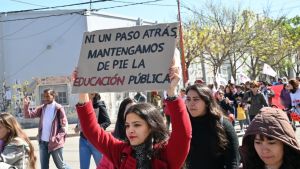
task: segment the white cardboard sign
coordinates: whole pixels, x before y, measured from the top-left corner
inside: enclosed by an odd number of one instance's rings
[[[84,34],[80,56],[78,63],[78,74],[73,84],[72,93],[89,92],[113,92],[136,91],[165,90],[169,83],[168,70],[173,58],[176,40],[178,32],[178,23],[171,23],[169,24],[162,24],[121,28],[115,29],[99,30],[91,32],[87,32]]]

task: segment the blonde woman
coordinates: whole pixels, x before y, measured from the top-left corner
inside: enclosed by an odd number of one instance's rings
[[[16,167],[19,169],[35,169],[36,158],[34,154],[34,148],[30,141],[30,140],[14,117],[11,114],[7,113],[3,113],[1,114],[0,115],[0,139],[3,144],[2,143],[1,150],[1,157],[4,162]]]

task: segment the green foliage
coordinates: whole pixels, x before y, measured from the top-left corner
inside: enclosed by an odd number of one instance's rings
[[[213,67],[214,73],[228,60],[232,69],[232,74],[235,78],[237,70],[244,65],[248,67],[252,80],[260,75],[263,63],[267,63],[284,75],[295,65],[295,56],[300,56],[300,17],[296,16],[289,19],[282,17],[275,19],[264,16],[260,16],[251,11],[247,10],[242,11],[233,9],[229,9],[222,6],[207,4],[204,15],[200,12],[194,13],[194,18],[185,23],[184,30],[184,34],[185,52],[187,67],[194,62],[205,60],[205,63]]]

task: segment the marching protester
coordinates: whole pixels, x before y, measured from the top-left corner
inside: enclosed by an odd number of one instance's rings
[[[259,114],[252,121],[247,129],[242,141],[242,145],[240,148],[240,152],[242,159],[243,169],[300,169],[300,146],[296,138],[294,130],[290,124],[286,114],[282,110],[266,107],[261,109]]]
[[[289,79],[288,89],[289,87],[291,102],[291,110],[289,114],[288,114],[291,120],[291,123],[295,131],[296,129],[296,121],[300,122],[300,84],[299,86],[300,82],[299,81],[295,79],[291,79],[290,81]]]
[[[244,126],[246,123],[246,109],[245,105],[242,101],[242,96],[239,96],[236,98],[237,102],[237,118],[236,118],[239,122],[240,128],[240,132],[243,133],[244,131]]]
[[[56,94],[54,90],[50,89],[45,89],[43,93],[44,100],[42,101],[45,103],[37,107],[33,110],[30,110],[29,107],[30,101],[28,97],[23,98],[24,114],[24,118],[34,118],[39,117],[40,119],[38,130],[39,151],[40,155],[40,164],[42,169],[49,169],[49,159],[51,155],[57,168],[62,169],[69,168],[63,159],[63,150],[67,129],[68,122],[67,121],[67,117],[64,109],[62,105],[58,104],[55,100]]]
[[[224,97],[229,99],[233,106],[233,108],[236,108],[237,104],[236,106],[236,100],[234,96],[236,93],[237,92],[234,84],[229,84],[225,86]]]
[[[125,123],[124,116],[125,118],[125,113],[128,109],[128,108],[134,104],[135,104],[135,99],[127,98],[121,102],[118,112],[117,117],[117,119],[115,124],[115,128],[113,132],[113,136],[118,139],[124,141],[126,138],[125,127]],[[114,165],[104,156],[97,167],[97,169],[114,169]]]
[[[262,93],[259,90],[259,83],[255,81],[251,81],[249,84],[250,90],[248,91],[244,94],[243,103],[251,104],[250,105],[248,111],[249,117],[251,122],[256,115],[262,107],[266,107],[268,106],[267,102],[264,97]]]
[[[125,125],[126,137],[125,141],[117,139],[111,134],[106,132],[97,125],[96,117],[91,103],[86,93],[81,93],[79,96],[79,102],[76,107],[79,119],[84,133],[88,140],[112,162],[116,168],[121,168],[156,169],[163,168],[178,169],[182,167],[188,153],[191,137],[191,126],[187,111],[183,100],[175,96],[176,87],[179,82],[178,68],[171,67],[169,73],[170,83],[167,91],[168,97],[167,105],[170,112],[172,123],[173,132],[170,136],[162,117],[160,113],[153,105],[146,103],[141,103],[133,105],[125,112]]]
[[[223,111],[226,116],[233,125],[234,127],[234,118],[235,120],[234,113],[234,107],[233,102],[226,97],[225,99],[224,94],[225,93],[221,90],[218,90],[215,94],[215,97],[217,102]]]
[[[272,98],[273,98],[275,94],[273,90],[270,88],[271,84],[267,83],[269,82],[263,81],[260,84],[260,90],[264,97],[267,103],[271,108],[272,104]]]
[[[80,169],[89,169],[91,156],[93,156],[96,165],[101,161],[102,155],[86,138],[83,133],[84,132],[80,132],[79,147],[80,167]],[[104,101],[101,101],[101,97],[99,93],[89,93],[89,97],[93,104],[93,108],[98,111],[98,124],[105,130],[111,124]],[[75,127],[75,132],[77,133],[81,130],[80,123]]]
[[[195,84],[197,85],[188,86],[186,90],[187,95],[186,100],[186,105],[189,113],[192,126],[192,137],[189,154],[186,163],[187,169],[234,169],[238,168],[239,164],[239,157],[238,148],[239,144],[237,136],[234,129],[232,125],[223,114],[221,109],[218,105],[213,97],[212,92],[208,87]]]
[[[300,82],[294,79],[293,79],[289,80],[290,95],[291,99],[291,104],[295,112],[300,115],[300,86]]]
[[[156,91],[152,91],[151,94],[151,103],[159,110],[161,110],[162,106],[162,99],[160,94]]]
[[[286,109],[290,109],[292,105],[291,103],[291,99],[289,87],[288,83],[285,83],[283,86],[283,87],[280,93],[280,100],[282,104],[285,108]]]
[[[26,134],[22,129],[20,125],[17,121],[11,114],[7,113],[1,113],[0,116],[0,147],[1,157],[0,157],[2,162],[9,164],[15,167],[17,167],[17,169],[35,169],[36,157],[34,154],[34,148],[30,140]],[[2,168],[1,165],[0,163],[0,168]]]

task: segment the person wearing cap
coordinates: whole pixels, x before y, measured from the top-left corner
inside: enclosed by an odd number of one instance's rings
[[[289,122],[287,115],[282,110],[274,108],[266,107],[261,109],[259,114],[255,117],[249,126],[242,140],[242,145],[239,149],[243,166],[243,169],[300,169],[300,146],[296,138],[295,133],[292,127]]]

